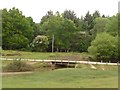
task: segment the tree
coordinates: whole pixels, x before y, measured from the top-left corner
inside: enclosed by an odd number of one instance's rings
[[[92,41],[91,45],[88,49],[88,52],[94,56],[99,62],[101,60],[106,61],[117,62],[118,58],[118,37],[114,37],[110,35],[109,34],[104,32],[104,33],[97,34],[97,35],[95,39],[95,40]]]
[[[96,10],[93,14],[93,18],[95,19],[99,17],[100,17],[100,15],[99,11]]]
[[[87,29],[86,30],[88,33],[92,28],[93,30],[94,23],[94,19],[90,13],[89,14],[89,10],[84,18],[84,21],[86,24]]]
[[[46,33],[42,31],[41,28],[40,24],[39,23],[35,23],[34,26],[33,30],[34,28],[33,35],[33,40],[36,36],[40,35],[44,35]]]
[[[96,18],[100,17],[100,15],[99,11],[95,11],[92,16],[89,12],[89,10],[86,14],[85,19],[84,17],[84,21],[86,24],[86,31],[90,33],[88,34],[91,34],[91,31],[94,27]]]
[[[25,49],[26,45],[28,45],[29,41],[27,38],[22,35],[18,34],[15,34],[7,40],[10,42],[8,44],[10,49]]]
[[[3,40],[2,45],[3,49],[16,49],[27,48],[32,38],[33,32],[33,27],[31,26],[32,20],[31,18],[26,18],[23,14],[22,16],[22,12],[15,8],[11,8],[13,9],[10,9],[8,12],[7,9],[3,9],[2,12],[3,15],[2,20],[2,27],[3,25],[2,34],[2,38]],[[19,40],[21,41],[16,41]],[[21,46],[22,45],[24,46]]]
[[[118,33],[118,15],[114,16],[113,15],[110,19],[110,22],[108,22],[105,28],[108,33],[114,36],[116,36]]]
[[[58,50],[56,51],[61,50],[69,49],[70,45],[70,40],[72,37],[72,35],[76,30],[77,29],[74,23],[73,22],[73,21],[66,19],[65,19],[62,17],[57,16],[53,16],[49,18],[48,21],[43,23],[41,27],[43,32],[44,31],[45,31],[47,36],[48,36],[50,44],[50,48],[49,46],[50,49],[51,45],[53,34],[55,38],[55,49],[56,49]]]
[[[90,46],[90,35],[89,35],[85,32],[80,31],[76,31],[73,35],[73,38],[71,40],[71,49],[72,51],[81,52],[86,52],[88,47]]]
[[[39,35],[33,39],[33,41],[30,46],[32,47],[32,51],[38,51],[39,52],[46,51],[47,48],[49,43],[48,40],[47,36],[43,36]]]
[[[105,32],[105,29],[106,25],[111,21],[107,18],[103,18],[99,17],[100,18],[96,18],[95,20],[94,31],[95,29],[97,33],[104,32]]]
[[[77,18],[75,12],[70,10],[65,10],[63,14],[63,17],[69,19],[73,21]]]
[[[46,15],[42,17],[40,24],[42,24],[48,20],[52,15],[53,17],[53,11],[49,10],[51,11],[48,11]]]
[[[103,14],[102,17],[105,18],[107,17]]]
[[[86,31],[87,29],[87,27],[86,22],[85,22],[83,17],[81,17],[80,21],[79,19],[78,30],[81,31]]]
[[[86,51],[87,51],[88,46],[89,47],[93,37],[92,38],[94,24],[94,19],[98,16],[95,14],[97,16],[93,17],[89,12],[90,11],[87,12],[85,17],[81,17],[80,22],[79,20],[78,30],[83,32],[84,33],[86,34],[84,35],[80,35],[79,38],[80,36],[80,40],[78,41],[80,41],[79,45],[79,49],[81,52]]]
[[[97,34],[102,32],[106,32],[106,25],[111,21],[107,18],[104,18],[100,17],[95,19],[95,23],[94,27],[91,31],[92,35],[92,40],[95,39],[95,38]]]
[[[56,16],[60,17],[61,16],[58,10],[56,13]]]
[[[69,10],[65,10],[62,15],[64,18],[69,19],[74,22],[76,26],[78,26],[79,20],[79,18],[77,18],[76,13],[73,11]]]

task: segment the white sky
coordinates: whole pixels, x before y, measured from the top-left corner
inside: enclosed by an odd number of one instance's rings
[[[102,14],[108,15],[110,16],[115,15],[118,11],[118,1],[120,0],[0,0],[0,9],[6,8],[9,9],[13,7],[15,7],[19,9],[21,11],[22,11],[25,16],[31,16],[33,18],[34,22],[39,23],[42,17],[43,16],[48,12],[46,11],[52,10],[54,12],[59,11],[61,14],[64,10],[68,9],[67,10],[71,9],[69,10],[74,10],[76,14],[78,17],[85,16],[85,14],[86,14],[89,9],[90,13],[92,13],[96,10],[97,10]]]

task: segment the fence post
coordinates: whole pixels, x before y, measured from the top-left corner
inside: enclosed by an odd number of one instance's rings
[[[67,69],[69,66],[69,61],[68,59]]]
[[[118,60],[117,65],[119,65],[119,61]]]
[[[109,65],[107,63],[106,61],[106,65]]]

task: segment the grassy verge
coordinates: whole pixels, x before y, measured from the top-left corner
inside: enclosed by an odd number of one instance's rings
[[[41,72],[35,72],[31,74],[16,75],[12,76],[3,76],[3,88],[35,88],[117,88],[118,86],[118,75],[117,71],[111,70],[104,70],[106,71],[100,70],[94,70],[79,68],[77,69],[73,68],[69,69],[71,68],[67,69],[59,69],[51,71]]]

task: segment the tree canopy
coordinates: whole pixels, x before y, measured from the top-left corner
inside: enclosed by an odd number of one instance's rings
[[[32,21],[33,23],[32,18],[28,18],[30,19],[26,18],[23,14],[22,16],[22,12],[15,8],[13,8],[8,11],[5,9],[2,10],[3,18],[2,22],[3,30],[2,29],[3,34],[2,35],[3,41],[2,45],[3,49],[17,49],[26,48],[28,45],[32,38],[33,30],[33,28],[31,24]]]
[[[110,60],[112,62],[116,62],[118,58],[118,37],[115,37],[105,32],[99,34],[97,34],[96,39],[91,42],[91,46],[88,48],[88,52],[95,56],[96,59],[98,60],[109,61]]]
[[[51,52],[53,36],[54,36],[54,51],[63,52],[69,51],[76,52],[88,52],[92,54],[98,59],[106,59],[104,60],[112,59],[116,59],[117,55],[117,48],[118,28],[119,17],[118,16],[119,14],[109,17],[104,16],[106,15],[101,15],[97,10],[93,13],[92,14],[88,11],[84,17],[79,18],[75,12],[71,10],[65,10],[62,14],[58,11],[54,13],[52,10],[48,11],[41,19],[40,23],[35,23],[32,18],[33,17],[27,17],[18,9],[14,7],[13,8],[8,10],[6,9],[2,9],[2,27],[3,25],[2,32],[2,48],[4,49],[25,50],[34,51],[38,51],[43,52],[41,51]]]

